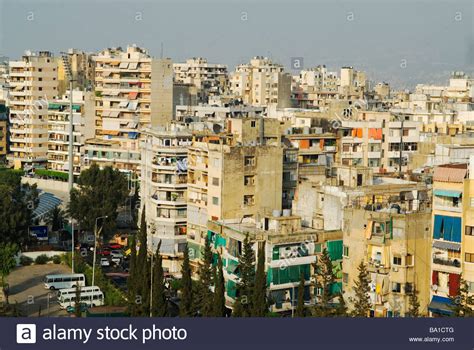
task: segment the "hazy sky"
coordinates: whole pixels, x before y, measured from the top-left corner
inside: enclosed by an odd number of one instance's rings
[[[388,81],[398,86],[411,85],[415,82],[437,82],[445,80],[452,70],[474,71],[474,1],[437,0],[317,1],[288,0],[284,1],[198,1],[131,0],[127,1],[99,0],[0,0],[0,54],[17,59],[26,49],[60,51],[72,47],[93,51],[112,46],[125,46],[133,43],[148,48],[152,55],[159,56],[162,42],[165,56],[179,62],[187,57],[202,56],[213,62],[226,63],[231,70],[236,64],[248,61],[250,57],[258,55],[268,56],[290,68],[291,57],[303,57],[305,68],[324,63],[335,70],[344,65],[350,65],[368,72],[371,79]]]

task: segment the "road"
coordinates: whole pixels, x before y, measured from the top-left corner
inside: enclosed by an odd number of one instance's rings
[[[64,316],[68,314],[59,308],[59,304],[57,303],[56,292],[44,289],[43,279],[46,275],[50,274],[71,273],[70,268],[65,265],[47,264],[43,265],[35,265],[19,267],[15,268],[7,278],[10,287],[9,300],[10,304],[18,303],[22,316],[37,317],[41,308],[41,316]],[[49,297],[49,310],[48,307],[48,295]]]

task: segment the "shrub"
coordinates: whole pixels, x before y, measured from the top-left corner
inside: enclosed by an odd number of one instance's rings
[[[62,260],[60,256],[58,255],[54,255],[56,256],[53,256],[52,260],[54,264],[60,264]]]
[[[23,266],[28,266],[32,264],[33,263],[33,259],[30,257],[23,255],[20,258],[20,264]]]
[[[35,260],[35,264],[41,265],[46,264],[49,260],[48,256],[46,254],[42,254],[38,256],[37,257]]]

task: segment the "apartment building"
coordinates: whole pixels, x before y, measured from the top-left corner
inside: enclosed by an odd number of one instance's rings
[[[365,72],[356,70],[352,67],[347,66],[340,69],[340,78],[339,93],[347,99],[363,99],[365,94],[368,89],[368,82],[367,77]]]
[[[141,202],[145,209],[146,220],[148,227],[148,241],[150,250],[155,251],[159,242],[161,242],[160,252],[163,258],[163,266],[170,274],[179,274],[181,266],[180,262],[186,243],[187,207],[186,199],[187,185],[187,149],[192,143],[192,133],[185,128],[172,123],[168,128],[148,128],[143,131],[143,140],[141,146],[142,153],[141,164],[140,194]]]
[[[47,158],[48,133],[47,126],[48,100],[49,102],[58,94],[57,65],[52,53],[44,51],[38,53],[26,52],[20,61],[9,61],[9,74],[8,83],[10,87],[9,97],[7,103],[10,110],[10,151],[9,160],[13,162],[15,168],[33,167],[39,165],[45,165]]]
[[[336,98],[338,94],[339,80],[337,73],[328,71],[325,65],[319,65],[319,66],[306,70],[302,70],[298,76],[294,78],[294,85],[292,91],[292,98],[295,103],[296,107],[308,109],[327,106],[328,100]]]
[[[82,90],[92,90],[95,74],[94,69],[95,67],[92,54],[88,53],[72,48],[63,54],[67,57],[75,87],[78,87]],[[57,58],[58,70],[58,95],[63,95],[69,87],[69,81],[65,72],[64,62],[62,57]]]
[[[470,293],[474,293],[474,234],[472,229],[474,222],[473,210],[474,206],[473,178],[472,173],[474,159],[471,155],[470,163],[447,164],[435,167],[433,178],[433,207],[432,218],[433,222],[431,264],[431,301],[429,309],[432,316],[446,316],[452,314],[452,302],[450,298],[457,296],[462,277],[468,284]]]
[[[50,102],[48,106],[48,114],[47,118],[48,130],[47,168],[51,170],[63,172],[67,172],[69,168],[69,152],[68,154],[69,145],[70,91],[67,91],[65,95]],[[73,144],[73,172],[75,176],[79,175],[81,171],[83,161],[85,141],[86,138],[93,137],[94,133],[94,97],[91,92],[73,91],[73,135],[74,139]]]
[[[258,56],[251,59],[249,63],[238,65],[235,71],[230,74],[230,91],[234,96],[242,98],[244,103],[256,106],[260,106],[284,108],[291,106],[291,75],[284,72],[284,67],[271,61],[271,60],[265,57]]]
[[[394,179],[393,183],[375,184],[371,186],[357,188],[359,195],[352,198],[343,210],[343,272],[342,277],[344,296],[347,300],[354,296],[355,283],[358,279],[358,266],[362,261],[370,275],[369,293],[372,306],[368,317],[390,317],[407,316],[410,308],[409,297],[412,292],[416,291],[420,306],[420,314],[428,315],[430,260],[430,240],[431,222],[430,205],[425,185]]]
[[[341,270],[340,264],[342,257],[342,231],[322,232],[301,226],[301,218],[291,214],[291,210],[277,211],[261,217],[261,220],[247,220],[243,221],[238,219],[216,220],[209,221],[207,235],[211,242],[213,250],[219,253],[223,260],[224,270],[224,276],[226,283],[226,303],[230,308],[237,297],[238,269],[238,260],[242,253],[243,240],[248,235],[257,259],[260,247],[264,246],[265,262],[265,269],[267,276],[267,289],[270,299],[274,302],[271,306],[271,312],[286,312],[296,308],[298,287],[302,273],[305,279],[305,285],[304,300],[307,305],[314,304],[315,300],[310,297],[314,294],[314,285],[312,277],[314,273],[313,265],[324,248],[327,248],[334,265],[336,274],[340,274]],[[340,292],[340,280],[331,287],[335,295]]]
[[[147,126],[158,126],[165,125],[172,119],[172,93],[173,89],[172,78],[173,73],[171,60],[167,59],[156,60],[151,58],[145,50],[135,46],[131,46],[124,50],[120,48],[106,49],[94,57],[95,63],[96,129],[95,137],[86,141],[86,161],[97,163],[101,165],[111,165],[121,170],[126,171],[138,172],[140,164],[140,153],[139,146],[141,129]]]
[[[420,139],[421,122],[412,121],[394,116],[389,112],[383,112],[361,111],[357,120],[347,120],[342,121],[342,127],[338,129],[339,143],[338,163],[346,165],[361,165],[371,167],[376,172],[384,173],[405,172],[408,168],[409,161],[411,156],[416,153]]]
[[[188,213],[188,227],[187,231],[189,246],[195,246],[202,245],[207,231],[207,220],[214,220],[237,219],[241,220],[255,218],[267,211],[276,209],[281,210],[282,204],[282,176],[283,149],[280,144],[258,144],[254,141],[248,144],[236,143],[232,136],[218,135],[208,135],[199,140],[194,139],[188,151],[188,191],[187,195]]]
[[[174,76],[175,82],[194,85],[198,90],[198,102],[207,102],[209,96],[214,96],[222,94],[225,90],[228,84],[228,77],[227,66],[220,64],[213,64],[208,62],[207,59],[199,57],[195,57],[188,59],[183,63],[174,63],[173,66]]]

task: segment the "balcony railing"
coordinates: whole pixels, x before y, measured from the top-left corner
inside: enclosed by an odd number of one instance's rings
[[[456,267],[461,267],[461,262],[457,259],[450,259],[434,257],[433,259],[433,263],[441,265]]]

